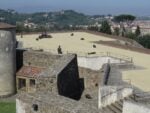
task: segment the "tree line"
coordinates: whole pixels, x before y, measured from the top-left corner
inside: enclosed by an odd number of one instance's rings
[[[114,27],[114,32],[112,32],[111,27],[109,24],[110,23],[106,20],[105,20],[101,23],[101,27],[100,28],[96,26],[92,27],[90,27],[87,29],[100,32],[112,35],[120,36],[132,39],[136,41],[144,47],[150,49],[150,34],[144,35],[142,35],[140,27],[138,25],[134,33],[132,32],[128,32],[124,27],[120,28],[116,27],[115,29]],[[131,22],[136,19],[136,17],[131,15],[118,15],[120,16],[115,16],[113,21],[120,23],[121,22],[129,22],[129,21]]]

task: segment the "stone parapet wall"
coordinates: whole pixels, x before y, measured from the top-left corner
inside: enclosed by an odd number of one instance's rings
[[[131,70],[136,68],[136,67],[133,62],[125,62],[121,63],[111,63],[110,66],[119,70],[119,69],[122,70]]]

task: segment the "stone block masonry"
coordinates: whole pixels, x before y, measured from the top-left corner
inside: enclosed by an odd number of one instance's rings
[[[84,85],[85,89],[88,88],[93,88],[98,87],[99,83],[99,82],[101,79],[102,74],[100,70],[96,71],[97,70],[92,70],[87,68],[79,67],[79,74],[81,79],[82,77],[84,81]]]
[[[48,68],[42,73],[37,77],[37,90],[42,91],[46,91],[50,92],[57,93],[66,97],[68,97],[74,99],[79,99],[81,95],[83,88],[82,90],[79,77],[77,61],[77,56],[75,55],[67,55],[62,57],[56,61]]]
[[[24,51],[23,60],[23,64],[26,66],[33,66],[38,67],[36,66],[41,67],[50,67],[54,62],[60,58],[62,57],[59,55],[54,55],[47,52],[43,52],[33,51],[26,51],[25,53]]]
[[[37,89],[32,91],[51,92],[57,94],[74,99],[78,100],[81,96],[83,90],[81,86],[82,86],[79,76],[77,60],[77,56],[73,54],[59,55],[52,55],[52,54],[47,52],[31,51],[25,51],[23,54],[23,66],[18,72],[20,73],[17,73],[17,81],[19,81],[22,76],[26,81],[32,79],[35,81],[35,87],[33,87]],[[30,84],[28,85],[28,82],[26,82],[26,86],[30,86]],[[30,87],[26,89],[30,89],[32,87]],[[18,87],[20,87],[19,85],[18,83]],[[42,72],[39,71],[42,70]],[[25,75],[23,74],[26,73]]]
[[[16,101],[17,111],[17,113],[102,113],[101,110],[99,110],[94,107],[87,105],[89,104],[84,104],[78,101],[73,100],[62,96],[51,94],[35,93],[37,94],[32,95],[24,94],[20,95]]]

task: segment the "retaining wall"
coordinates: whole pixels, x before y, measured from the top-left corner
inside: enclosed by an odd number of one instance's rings
[[[98,57],[100,56],[93,57],[95,56],[91,57],[90,56],[88,57],[78,57],[78,65],[81,67],[88,68],[94,70],[100,70],[104,64],[109,63],[107,62],[112,63],[124,63],[125,61],[120,59],[109,57]]]

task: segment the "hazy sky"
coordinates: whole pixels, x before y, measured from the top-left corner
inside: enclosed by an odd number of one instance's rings
[[[8,8],[17,10],[18,11],[23,12],[27,12],[46,11],[56,11],[64,9],[71,9],[87,14],[112,14],[125,13],[129,13],[137,15],[150,15],[150,0],[0,0],[0,8],[4,9],[8,9]]]

